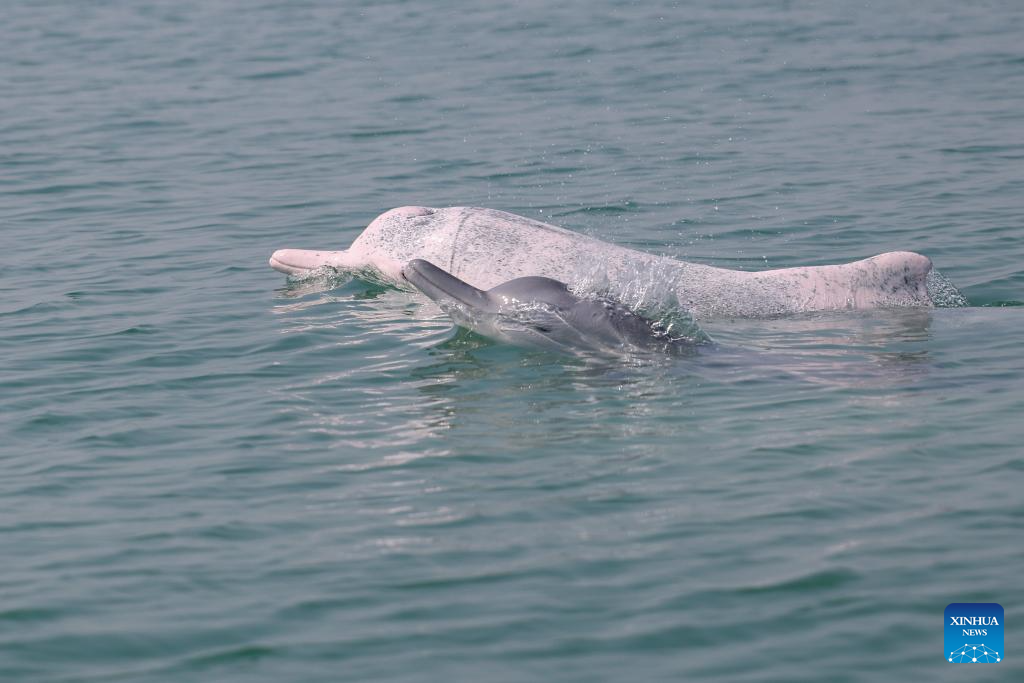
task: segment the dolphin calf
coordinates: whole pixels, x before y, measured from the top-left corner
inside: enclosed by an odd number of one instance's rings
[[[800,312],[906,306],[927,307],[934,305],[925,282],[933,264],[926,256],[911,252],[892,252],[845,264],[752,271],[729,270],[628,249],[535,220],[492,209],[464,207],[438,208],[411,206],[389,210],[372,221],[346,251],[283,249],[274,252],[269,265],[286,274],[300,274],[324,267],[376,277],[402,287],[402,269],[410,260],[421,259],[435,264],[475,288],[485,290],[524,276],[544,276],[580,289],[603,289],[616,297],[631,288],[665,288],[697,319],[720,317],[762,317]]]
[[[702,333],[687,337],[673,335],[653,321],[639,315],[612,299],[595,297],[581,298],[571,292],[565,283],[542,276],[527,276],[514,279],[485,291],[472,286],[426,260],[414,258],[402,268],[403,278],[436,303],[458,324],[490,338],[518,345],[562,351],[578,350],[605,351],[642,350],[646,351],[679,352],[690,348],[694,342],[706,340]]]

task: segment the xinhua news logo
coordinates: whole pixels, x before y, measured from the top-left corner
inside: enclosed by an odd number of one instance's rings
[[[996,603],[950,603],[945,610],[944,642],[945,658],[952,663],[999,663],[1004,657],[1004,611],[1002,606]]]

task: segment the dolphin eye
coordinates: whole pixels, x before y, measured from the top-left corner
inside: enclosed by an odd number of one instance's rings
[[[549,333],[551,332],[551,328],[546,326],[540,325],[536,325],[535,324],[534,329],[542,333]]]

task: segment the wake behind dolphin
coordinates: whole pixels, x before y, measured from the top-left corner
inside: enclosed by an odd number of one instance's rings
[[[707,340],[699,328],[694,327],[688,336],[674,334],[654,321],[643,317],[613,299],[594,297],[581,298],[570,292],[566,284],[547,277],[529,276],[514,279],[485,291],[477,289],[424,259],[413,259],[402,270],[403,278],[441,306],[458,324],[490,338],[515,344],[560,351],[586,350],[602,352],[633,351],[637,350],[676,353],[689,350],[694,342]]]
[[[378,216],[345,251],[284,249],[274,252],[269,265],[282,272],[299,275],[324,266],[358,274],[369,273],[391,284],[403,285],[402,268],[413,259],[425,259],[472,286],[484,290],[523,276],[544,276],[575,287],[595,284],[619,300],[636,282],[645,280],[667,287],[681,306],[698,320],[719,317],[762,317],[802,312],[887,307],[933,307],[927,283],[932,264],[926,256],[911,252],[892,252],[846,264],[778,269],[755,272],[729,270],[636,251],[524,217],[490,209],[459,207],[440,209],[425,207],[400,207]]]

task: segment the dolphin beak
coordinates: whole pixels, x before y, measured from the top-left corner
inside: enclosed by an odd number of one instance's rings
[[[344,265],[343,260],[345,252],[295,249],[281,249],[274,252],[269,261],[269,265],[277,271],[291,275],[296,275],[308,272],[324,266],[329,266],[337,268]]]
[[[426,260],[415,259],[408,262],[402,269],[401,274],[404,279],[428,297],[436,302],[447,301],[455,302],[477,310],[489,310],[493,307],[486,293],[457,278]]]

